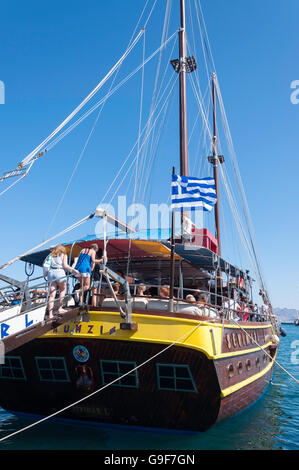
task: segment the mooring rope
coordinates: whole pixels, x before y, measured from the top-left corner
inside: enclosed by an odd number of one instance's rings
[[[99,389],[63,408],[39,420],[4,437],[0,439],[0,443],[1,442],[7,439],[27,430],[43,422],[48,420],[53,417],[82,402],[95,395],[111,385],[137,370],[160,355],[165,352],[179,342],[184,338],[194,332],[201,324],[200,321],[196,326],[172,343],[145,361],[129,371],[121,376],[105,385]]]
[[[233,319],[230,320],[233,321],[246,335],[250,337],[250,338],[266,355],[277,365],[286,373],[297,383],[299,383],[299,381],[289,372],[275,359],[273,359],[271,355],[266,351],[264,350],[262,346],[258,344],[255,340],[239,323]]]

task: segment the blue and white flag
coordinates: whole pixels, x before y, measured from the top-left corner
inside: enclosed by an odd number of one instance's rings
[[[217,200],[216,195],[215,182],[213,178],[209,177],[201,179],[193,177],[176,175],[172,175],[171,208],[173,209],[196,208],[201,208],[205,211],[211,211]]]

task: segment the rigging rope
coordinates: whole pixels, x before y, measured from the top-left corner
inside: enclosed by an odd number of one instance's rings
[[[142,71],[141,83],[140,100],[139,119],[138,132],[138,136],[137,143],[138,141],[137,149],[135,169],[135,177],[133,197],[133,205],[135,202],[137,184],[137,180],[139,160],[140,144],[140,139],[142,119],[143,101],[144,79],[144,66],[143,64]],[[131,249],[132,239],[130,234],[129,241],[128,253],[127,268],[127,277],[129,274],[129,269],[131,253]],[[143,49],[142,60],[144,65],[145,55],[145,45],[146,47],[145,38],[145,33],[144,36]]]
[[[238,322],[233,319],[230,320],[233,321],[246,335],[250,337],[250,338],[264,353],[288,375],[298,384],[299,382],[296,378],[281,365],[276,359],[274,360],[270,354],[262,348],[262,346],[258,344],[255,340]]]
[[[148,138],[167,102],[174,88],[174,86],[177,80],[177,77],[171,77],[165,89],[151,115],[149,118],[149,121],[156,110],[159,107],[159,111],[152,125],[148,130],[148,123],[146,123],[141,133],[142,136],[145,131],[148,131],[144,138],[143,142],[140,147],[140,151],[146,143]],[[110,185],[102,199],[101,203],[103,203],[107,196],[111,190],[128,160],[138,143],[138,138],[135,143],[124,162],[114,179]],[[126,173],[121,183],[117,185],[117,188],[110,200],[109,203],[111,203],[120,187],[123,183],[123,182],[134,162],[137,156],[135,156]],[[165,92],[171,82],[173,80],[170,91],[165,99],[164,103],[160,107],[159,106]]]
[[[221,94],[218,79],[216,74],[216,90],[220,108],[222,119],[230,156],[232,161],[233,168],[235,175],[239,194],[242,205],[249,238],[246,237],[247,250],[252,252],[251,258],[254,260],[253,265],[255,268],[257,276],[259,279],[262,289],[266,291],[266,286],[259,258],[256,249],[256,244],[254,236],[254,232],[252,222],[245,192],[240,173],[229,127]],[[202,45],[207,74],[209,75],[209,69],[206,56],[207,55],[212,71],[216,73],[216,68],[211,48],[200,0],[198,0],[198,5],[196,0],[195,3],[195,7]],[[222,176],[225,176],[220,165]],[[235,213],[239,216],[237,208],[236,208]]]
[[[230,188],[228,181],[229,181],[221,165],[219,165],[220,172],[224,185],[229,203],[231,208],[232,214],[235,220],[237,228],[244,246],[247,251],[251,261],[261,285],[261,289],[265,290],[265,284],[262,277],[261,270],[257,257],[256,252],[248,224],[247,225],[247,229],[249,233],[250,240],[249,241],[246,235],[242,223],[233,194]],[[203,120],[212,142],[213,136],[209,126],[208,119],[205,112],[204,113],[203,104],[199,96],[194,82],[191,74],[189,74],[192,87],[202,115]],[[219,83],[218,86],[216,80],[216,91],[219,87]],[[218,97],[218,91],[217,94]]]
[[[145,65],[154,58],[157,53],[163,48],[177,35],[177,31],[171,36],[155,51],[140,65],[133,71],[128,75],[117,85],[102,98],[89,109],[86,113],[81,116],[63,132],[56,137],[56,139],[47,146],[47,152],[51,149],[58,143],[84,120],[93,112],[100,106],[122,86],[130,79]]]
[[[0,196],[2,196],[4,194],[15,185],[25,177],[29,172],[32,166],[35,161],[36,160],[33,160],[28,167],[24,173],[16,180],[10,185],[6,188],[0,192]],[[1,177],[1,181],[3,181],[4,177],[3,180]]]
[[[118,381],[142,367],[157,357],[165,352],[176,344],[181,341],[187,336],[193,333],[201,324],[200,321],[196,326],[172,343],[142,363],[137,366],[116,379],[105,385],[99,389],[63,408],[31,424],[0,439],[0,443],[1,442],[7,439],[27,430],[67,410],[76,405],[97,394],[103,390],[107,388],[113,384]]]
[[[85,119],[96,109],[100,106],[125,83],[133,76],[146,64],[163,48],[177,35],[177,30],[153,53],[146,59],[144,63],[139,66],[124,79],[114,88],[109,92],[89,110],[84,114],[76,121],[72,124],[64,131],[57,136],[45,149],[44,146],[49,140],[47,137],[47,142],[43,141],[37,148],[38,149],[44,148],[43,152],[31,159],[30,165],[26,170],[25,174],[22,174],[22,176],[12,184],[0,193],[0,197],[2,195],[10,189],[28,174],[34,162],[44,153],[48,151],[54,147],[58,143],[70,132],[76,127]],[[1,179],[1,181],[5,180],[5,175]],[[51,139],[54,135],[54,133],[51,133]],[[31,155],[37,150],[35,149],[30,155]],[[59,126],[61,131],[62,127]],[[54,131],[56,136],[57,132]],[[64,127],[67,122],[65,122]],[[134,42],[135,44],[136,38]]]
[[[74,168],[63,193],[57,206],[54,214],[51,220],[46,233],[44,238],[46,238],[49,233],[64,200],[68,190],[70,186],[77,169],[82,159],[88,144],[93,133],[100,116],[103,109],[103,106],[99,111],[99,112],[95,120],[91,130],[84,145],[82,150],[81,151]]]
[[[61,236],[78,227],[89,220],[89,219],[93,218],[95,214],[93,213],[92,213],[87,216],[82,219],[81,219],[72,225],[45,241],[24,253],[16,257],[4,264],[0,266],[0,270],[6,268],[22,258],[23,257],[29,254],[45,245],[51,241]]]
[[[155,106],[159,96],[165,76],[165,72],[159,89],[157,94],[158,81],[160,73],[163,49],[161,49],[158,61],[155,77],[154,87],[152,97],[150,111],[150,115],[153,116],[152,111]],[[171,8],[171,1],[167,0],[166,8],[165,11],[163,28],[161,38],[161,43],[162,45],[168,33]],[[146,166],[146,157],[148,150],[149,140],[144,149],[141,157],[140,168],[140,180],[142,183],[144,173]],[[138,199],[141,200],[141,192],[143,188],[142,184],[140,184],[138,195]],[[148,128],[152,124],[150,119],[148,122]],[[168,67],[169,62],[168,60],[167,65]],[[173,46],[174,49],[175,42]]]
[[[97,123],[103,110],[112,88],[114,84],[120,70],[121,65],[117,70],[111,84],[107,94],[104,98],[104,100],[101,104],[101,107],[98,113],[94,123],[85,143],[77,161],[61,198],[58,204],[55,212],[50,223],[46,233],[45,238],[49,232],[55,220],[61,206],[74,176],[86,149],[92,135],[95,129]],[[141,14],[137,24],[131,37],[128,46],[129,47],[133,39],[135,33],[140,22],[149,0],[147,1]],[[144,32],[144,39],[145,37],[145,30]],[[144,58],[143,61],[144,63]]]
[[[267,290],[266,289],[265,283],[260,261],[255,247],[254,232],[251,218],[247,200],[238,164],[231,135],[227,118],[224,106],[218,81],[216,77],[216,89],[221,112],[224,128],[226,134],[233,166],[237,183],[237,187],[242,205],[250,241],[251,246],[258,270],[259,275],[263,290]]]
[[[28,164],[31,160],[46,144],[52,138],[72,119],[99,90],[106,82],[122,63],[138,42],[141,37],[144,33],[144,30],[142,29],[137,36],[133,42],[117,62],[106,75],[90,93],[73,111],[44,141],[37,147],[25,158],[19,163],[18,167],[23,167]]]

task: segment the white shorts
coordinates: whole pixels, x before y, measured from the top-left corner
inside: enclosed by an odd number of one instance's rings
[[[80,274],[76,274],[76,277],[80,279],[82,276],[82,278],[86,278],[90,277],[90,274],[88,273],[78,273]]]
[[[47,276],[47,281],[51,283],[51,282],[55,282],[60,283],[66,282],[66,274],[64,270],[62,269],[50,269]]]

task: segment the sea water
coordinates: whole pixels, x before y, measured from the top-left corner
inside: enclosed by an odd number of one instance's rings
[[[217,424],[205,433],[199,434],[187,434],[168,432],[136,431],[129,429],[108,428],[98,425],[71,423],[56,419],[52,419],[37,425],[5,440],[0,443],[0,450],[124,450],[225,450],[250,450],[273,450],[278,449],[299,450],[299,442],[298,436],[299,426],[299,401],[298,384],[288,375],[276,365],[272,382],[258,401],[239,415]],[[299,328],[294,325],[282,325],[288,336],[281,338],[281,344],[277,360],[282,366],[298,379],[299,375]],[[0,408],[0,438],[8,435],[33,423],[38,418],[30,419],[17,417]]]

